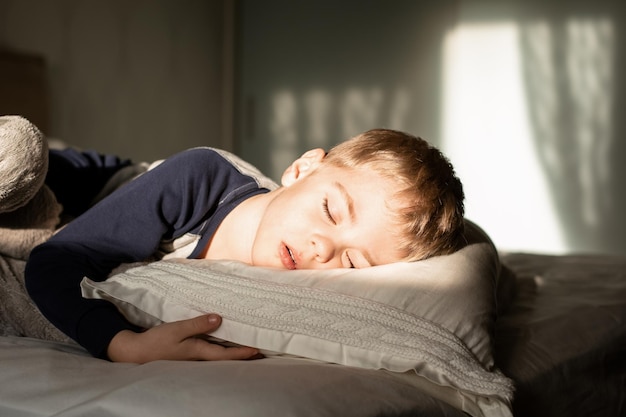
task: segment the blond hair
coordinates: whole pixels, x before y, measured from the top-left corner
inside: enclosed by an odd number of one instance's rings
[[[451,253],[461,247],[464,242],[464,195],[462,185],[450,162],[439,150],[422,139],[400,131],[385,129],[373,129],[356,136],[332,148],[323,162],[339,167],[371,169],[376,173],[398,185],[393,201],[393,212],[402,232],[398,237],[400,250],[404,255],[404,260],[411,261]]]

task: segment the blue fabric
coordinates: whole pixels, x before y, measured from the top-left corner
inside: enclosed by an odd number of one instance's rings
[[[101,300],[86,300],[81,297],[80,282],[85,276],[97,281],[105,280],[110,272],[121,263],[144,261],[158,252],[161,243],[189,234],[197,236],[198,242],[190,257],[199,256],[221,222],[232,209],[250,196],[269,191],[258,186],[255,179],[242,173],[214,150],[207,148],[197,148],[177,154],[114,192],[71,222],[48,241],[33,250],[27,264],[25,273],[27,290],[41,311],[53,324],[88,350],[95,356],[105,358],[108,345],[115,334],[124,329],[139,330],[128,323],[112,304]],[[88,167],[99,166],[105,174],[94,176],[98,181],[110,174],[106,167],[117,166],[117,162],[107,164],[107,160],[76,155],[75,166],[79,171],[83,161]]]
[[[71,217],[76,217],[88,209],[92,201],[110,178],[119,170],[131,164],[130,160],[123,160],[116,156],[110,155],[103,155],[93,151],[87,151],[81,152],[71,148],[60,150],[49,150],[49,167],[45,182],[55,195],[57,199],[63,206],[65,214]]]

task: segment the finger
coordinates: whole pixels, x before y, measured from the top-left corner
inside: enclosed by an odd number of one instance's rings
[[[179,340],[183,340],[195,336],[215,331],[221,324],[221,316],[214,314],[209,314],[185,320],[169,323],[169,325],[175,329],[174,332]]]
[[[259,350],[255,348],[242,346],[226,347],[211,343],[203,339],[193,338],[186,341],[187,346],[186,347],[196,360],[208,360],[212,361],[219,360],[243,360],[255,358],[259,355]]]
[[[259,355],[259,350],[255,348],[242,346],[240,347],[229,347],[224,349],[222,356],[220,360],[243,360],[255,358]]]

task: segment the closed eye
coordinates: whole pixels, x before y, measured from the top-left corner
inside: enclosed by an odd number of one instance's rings
[[[324,213],[331,223],[336,224],[336,222],[332,216],[329,210],[328,204],[328,200],[329,199],[325,198],[323,200],[323,205],[322,205]]]
[[[350,268],[354,269],[355,267],[355,266],[350,258],[349,254],[346,254],[348,262],[349,262]]]

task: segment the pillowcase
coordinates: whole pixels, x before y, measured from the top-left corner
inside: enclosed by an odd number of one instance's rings
[[[480,395],[496,395],[507,400],[513,391],[510,381],[493,368],[492,335],[496,311],[495,295],[500,267],[497,251],[486,234],[474,224],[466,221],[467,246],[452,254],[415,262],[403,262],[362,269],[298,270],[292,271],[253,267],[238,262],[181,259],[154,262],[117,273],[104,282],[94,282],[85,277],[82,284],[83,296],[90,298],[100,298],[112,301],[131,322],[146,327],[212,312],[223,315],[222,326],[210,336],[218,339],[262,349],[267,353],[287,354],[354,366],[403,372],[412,370],[440,384],[458,387]]]

